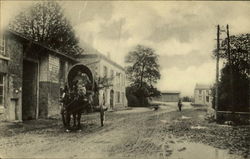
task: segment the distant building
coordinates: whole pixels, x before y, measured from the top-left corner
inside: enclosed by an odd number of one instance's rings
[[[123,108],[127,106],[127,100],[125,92],[126,84],[126,78],[125,69],[121,66],[115,62],[110,59],[109,57],[102,54],[87,44],[83,42],[81,47],[85,50],[84,54],[80,56],[78,60],[85,65],[90,68],[96,78],[105,78],[109,79],[109,87],[106,87],[104,91],[104,105],[108,107],[108,108],[112,110],[115,109]]]
[[[194,104],[201,105],[210,105],[211,107],[212,103],[211,88],[211,86],[210,85],[200,84],[196,84],[194,91]]]
[[[180,98],[180,92],[178,91],[165,91],[161,93],[161,96],[154,98],[154,100],[164,102],[178,102],[178,101]]]

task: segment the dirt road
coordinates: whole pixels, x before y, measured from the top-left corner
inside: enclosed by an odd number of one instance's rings
[[[0,148],[0,157],[5,158],[75,158],[149,158],[189,158],[194,156],[188,156],[184,153],[190,153],[189,151],[194,147],[198,147],[201,145],[193,145],[186,141],[186,139],[182,137],[175,137],[169,128],[177,119],[185,118],[185,110],[187,111],[197,112],[196,116],[202,117],[204,115],[204,111],[196,111],[188,105],[185,108],[184,112],[178,112],[175,103],[174,105],[170,105],[162,106],[159,110],[155,111],[148,108],[133,108],[132,110],[128,110],[113,112],[106,112],[105,127],[100,127],[99,117],[98,113],[83,116],[83,120],[82,121],[83,127],[81,132],[77,132],[65,133],[60,120],[56,119],[30,121],[23,123],[1,123],[0,126],[1,131]],[[223,152],[223,156],[235,157],[235,155],[224,155],[228,153]],[[205,147],[204,149],[212,148],[214,152],[214,147]]]

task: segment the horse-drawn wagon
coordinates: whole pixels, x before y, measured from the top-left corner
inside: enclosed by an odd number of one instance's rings
[[[73,128],[80,129],[80,122],[82,113],[86,113],[93,112],[96,108],[98,104],[99,103],[92,99],[98,97],[98,87],[94,76],[90,69],[86,66],[82,64],[76,64],[69,69],[67,76],[67,83],[65,86],[61,100],[62,104],[62,108],[61,112],[62,118],[63,123],[66,128],[67,131],[71,129],[72,129],[72,127],[70,123],[71,117],[73,117]],[[103,127],[103,118],[104,110],[102,109],[98,109],[100,111],[101,117],[101,124]]]

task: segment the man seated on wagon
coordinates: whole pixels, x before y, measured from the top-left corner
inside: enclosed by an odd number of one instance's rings
[[[77,87],[76,90],[77,88],[77,93],[79,97],[83,97],[85,101],[87,100],[86,96],[87,94],[86,85],[90,83],[89,76],[88,78],[87,74],[83,73],[79,71],[78,72],[76,76],[73,81],[75,83],[75,87]]]

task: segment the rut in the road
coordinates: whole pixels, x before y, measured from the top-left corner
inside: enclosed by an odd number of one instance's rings
[[[166,138],[166,134],[162,131],[165,124],[161,122],[160,117],[165,112],[152,112],[149,114],[139,114],[135,116],[132,118],[128,118],[124,121],[119,129],[123,128],[121,129],[127,130],[127,135],[123,138],[122,139],[121,143],[118,144],[111,147],[110,151],[111,155],[117,154],[122,154],[125,156],[129,157],[142,156],[146,155],[147,156],[162,154],[168,147],[169,146],[165,146],[164,139]],[[161,148],[164,147],[164,150]]]

